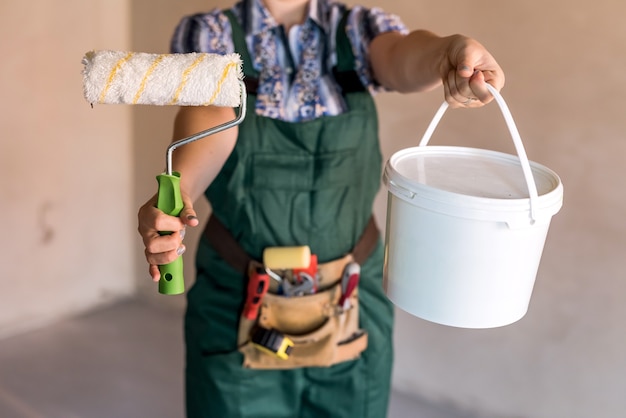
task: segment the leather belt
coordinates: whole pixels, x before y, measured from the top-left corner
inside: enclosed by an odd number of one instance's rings
[[[243,249],[227,228],[213,215],[211,215],[204,230],[203,234],[220,256],[223,259],[232,267],[243,275],[248,274],[248,266],[253,260]],[[362,234],[354,247],[350,253],[338,259],[325,263],[319,264],[318,269],[322,283],[321,285],[332,282],[341,277],[344,268],[347,263],[354,261],[360,264],[366,261],[376,247],[380,234],[375,222],[373,215],[369,220]]]

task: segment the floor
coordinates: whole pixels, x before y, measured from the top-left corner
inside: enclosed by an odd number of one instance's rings
[[[174,418],[183,416],[182,333],[180,310],[156,307],[140,300],[128,300],[45,328],[0,341],[0,418]],[[478,418],[444,405],[435,405],[393,392],[388,418]]]

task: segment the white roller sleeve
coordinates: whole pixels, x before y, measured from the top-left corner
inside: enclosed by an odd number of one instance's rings
[[[88,52],[83,59],[84,67],[83,71],[84,93],[86,99],[89,103],[167,105],[192,106],[211,105],[229,107],[238,107],[241,101],[239,80],[243,77],[241,60],[239,54],[229,54],[225,55],[201,53],[175,54],[153,54],[133,52],[103,50]]]

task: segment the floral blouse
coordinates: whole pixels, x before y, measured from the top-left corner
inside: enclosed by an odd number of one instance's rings
[[[332,68],[336,64],[335,43],[337,26],[347,6],[330,0],[310,0],[307,19],[301,24],[293,26],[287,34],[282,26],[277,24],[261,0],[242,0],[235,4],[232,10],[242,24],[253,65],[259,76],[259,85],[257,93],[256,113],[261,116],[293,122],[307,121],[323,116],[337,115],[347,110],[339,88],[332,75]],[[383,90],[373,77],[368,54],[369,43],[379,34],[390,31],[409,32],[397,16],[386,13],[380,9],[355,6],[349,12],[346,29],[355,57],[355,69],[362,83],[373,93]],[[171,41],[171,53],[205,52],[223,54],[234,52],[231,27],[228,19],[218,8],[208,12],[183,17],[176,29]]]

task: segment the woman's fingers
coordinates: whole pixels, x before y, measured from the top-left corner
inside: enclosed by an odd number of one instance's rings
[[[158,282],[160,279],[160,272],[158,266],[159,265],[150,264],[149,267],[149,274],[154,282]]]
[[[161,235],[157,232],[152,235],[144,237],[145,250],[146,254],[160,254],[178,250],[178,248],[182,245],[182,241],[184,237],[184,228],[183,230],[168,234]],[[152,262],[157,260],[148,259],[148,262]],[[168,260],[165,262],[169,262],[173,260]]]
[[[444,93],[446,100],[450,106],[454,108],[463,107],[468,107],[478,100],[471,89],[469,83],[470,77],[465,77],[459,74],[459,71],[455,70],[448,71],[447,80],[444,83]]]
[[[146,259],[149,264],[162,265],[171,263],[175,260],[186,251],[186,247],[184,244],[180,243],[173,249],[161,252],[150,252],[148,248],[146,248],[145,253]]]
[[[443,77],[444,91],[446,100],[451,107],[480,107],[494,99],[487,88],[487,82],[500,91],[504,84],[504,74],[496,61],[482,45],[473,39],[458,35],[450,37],[451,41],[448,51],[445,69],[446,73]]]
[[[458,71],[450,71],[447,81],[444,85],[444,91],[447,102],[453,107],[470,107],[468,108],[480,107],[492,101],[493,97],[487,88],[486,72],[476,70],[469,79],[459,75]],[[499,86],[495,86],[499,90]]]
[[[195,222],[184,222],[181,218],[168,215],[155,207],[156,198],[152,198],[141,207],[138,214],[138,230],[142,238],[145,248],[145,255],[146,259],[149,264],[149,273],[153,281],[158,281],[160,277],[158,265],[169,264],[185,252],[186,248],[182,243],[185,235],[187,224],[193,225],[198,223],[194,213]]]

